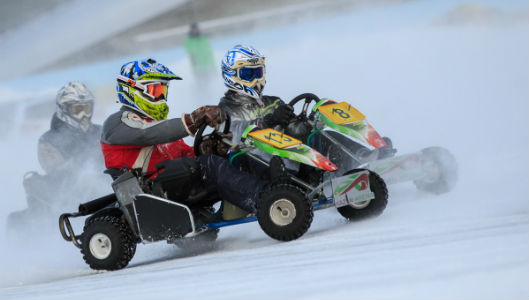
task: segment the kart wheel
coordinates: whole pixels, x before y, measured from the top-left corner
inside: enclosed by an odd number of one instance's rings
[[[122,222],[120,218],[106,215],[108,216],[99,216],[89,220],[84,227],[84,231],[81,237],[82,245],[81,252],[85,261],[92,269],[99,270],[115,270],[123,268],[127,265],[134,255],[136,247],[136,240],[132,232],[126,223]]]
[[[421,161],[421,167],[425,175],[425,176],[414,181],[417,189],[436,194],[442,194],[451,191],[456,184],[458,175],[457,164],[455,157],[446,149],[439,147],[430,147],[422,150]]]
[[[312,204],[306,198],[302,190],[297,187],[287,183],[279,183],[268,187],[261,191],[261,195],[257,205],[257,216],[259,224],[263,231],[272,238],[282,241],[288,241],[296,239],[303,235],[307,231],[311,224],[313,217],[313,213]]]
[[[375,194],[375,198],[366,201],[337,208],[338,212],[344,217],[351,221],[354,221],[376,216],[380,215],[383,212],[387,205],[388,193],[386,185],[382,178],[377,174],[375,172],[369,171],[369,183],[371,191]],[[357,169],[344,173],[347,175],[361,170],[363,169]]]
[[[193,237],[187,238],[182,238],[174,240],[173,243],[179,248],[184,251],[188,253],[198,253],[213,250],[216,246],[215,242],[218,236],[219,228],[214,230],[209,230],[198,235]]]

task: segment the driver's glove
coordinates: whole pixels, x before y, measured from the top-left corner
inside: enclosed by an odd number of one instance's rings
[[[288,124],[295,116],[293,107],[287,104],[281,102],[277,108],[270,114],[265,116],[263,122],[264,120],[264,126],[269,128],[273,127],[277,125],[280,125],[285,128]]]
[[[222,141],[223,137],[224,138],[231,140],[233,136],[232,132],[228,132],[227,134],[222,133],[218,133],[215,135],[208,135],[204,136],[202,142],[198,145],[198,149],[200,154],[211,153],[223,157],[228,157],[227,153],[231,147]]]
[[[190,114],[183,114],[182,119],[188,133],[192,136],[194,136],[199,127],[200,127],[204,124],[214,127],[222,123],[226,120],[226,113],[222,109],[217,106],[212,106],[209,105],[200,107],[194,111]]]

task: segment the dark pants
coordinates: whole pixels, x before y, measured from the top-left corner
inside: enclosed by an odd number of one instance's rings
[[[255,212],[255,204],[259,196],[259,193],[267,181],[259,178],[256,176],[239,170],[229,163],[227,159],[211,154],[204,154],[197,158],[202,167],[206,185],[216,187],[217,192],[221,199],[225,200],[246,211],[251,212]]]
[[[259,196],[260,191],[267,181],[245,172],[239,170],[231,164],[227,159],[211,154],[205,154],[195,158],[181,158],[169,161],[165,161],[157,165],[158,169],[163,169],[154,181],[153,190],[155,194],[165,192],[169,199],[181,202],[191,206],[211,205],[218,200],[224,200],[246,211],[251,212],[255,212],[255,204]]]

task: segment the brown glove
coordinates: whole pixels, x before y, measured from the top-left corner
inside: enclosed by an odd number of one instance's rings
[[[221,109],[217,106],[201,106],[190,114],[184,114],[183,119],[186,126],[191,135],[194,135],[200,126],[204,124],[208,124],[209,126],[214,127],[219,124],[223,123],[226,119],[226,113]]]
[[[212,153],[222,157],[227,157],[227,153],[230,148],[230,146],[220,140],[224,138],[231,140],[233,136],[231,132],[225,134],[217,133],[217,136],[208,135],[204,136],[202,141],[199,146],[199,154]]]

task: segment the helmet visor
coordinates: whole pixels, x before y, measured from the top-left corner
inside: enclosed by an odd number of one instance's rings
[[[152,83],[150,84],[145,84],[146,89],[145,89],[144,93],[148,94],[150,96],[155,100],[153,101],[166,100],[167,98],[168,85],[161,83]]]
[[[258,79],[262,79],[264,75],[264,67],[262,66],[246,66],[242,67],[238,70],[240,79],[246,81],[251,81],[257,78]]]
[[[77,119],[80,119],[86,116],[87,117],[91,117],[92,115],[93,109],[93,105],[90,103],[76,103],[68,105],[67,110],[68,108],[68,114],[73,117]]]

